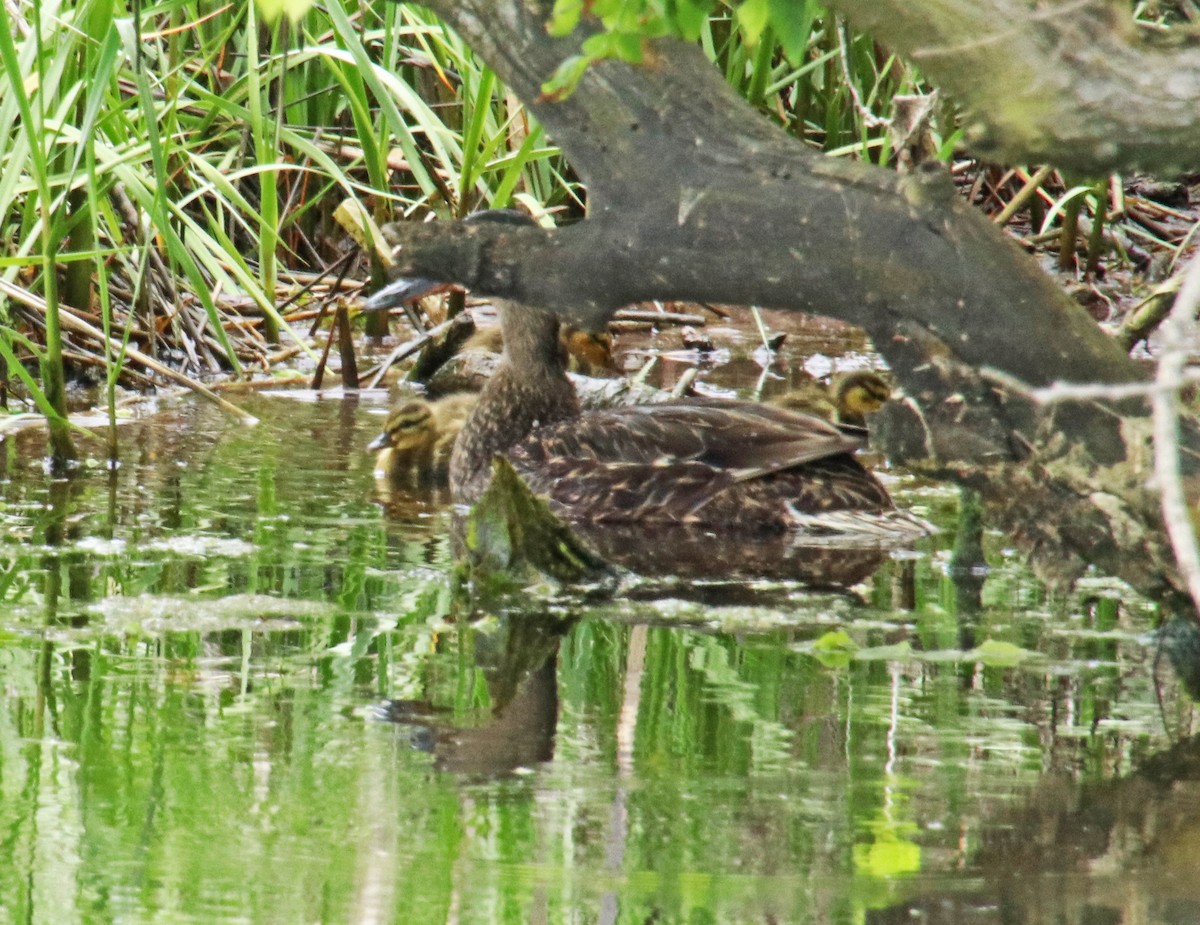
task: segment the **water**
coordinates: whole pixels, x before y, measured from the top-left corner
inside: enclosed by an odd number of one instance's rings
[[[890,556],[850,591],[811,591],[785,580],[637,585],[618,598],[539,585],[495,601],[454,595],[446,507],[438,498],[378,498],[364,447],[383,419],[381,400],[262,394],[237,399],[263,423],[248,429],[204,403],[183,399],[122,428],[122,465],[53,482],[43,473],[36,433],[0,443],[0,922],[254,923],[747,922],[1200,922],[1199,746],[1191,740],[1193,709],[1154,652],[1152,607],[1099,575],[1069,593],[1045,590],[1000,535],[984,533],[987,570],[951,570],[957,495],[893,478],[901,502],[919,506],[945,529],[909,554]]]

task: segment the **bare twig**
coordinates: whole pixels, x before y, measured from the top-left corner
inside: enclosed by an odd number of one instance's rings
[[[1024,206],[1026,202],[1036,194],[1044,181],[1048,178],[1055,168],[1047,165],[1042,167],[1024,183],[1021,189],[1005,207],[993,218],[993,222],[998,225],[1004,225]]]
[[[839,51],[839,57],[845,84],[851,95],[853,104],[867,128],[875,128],[889,125],[889,120],[873,113],[863,102],[854,77],[849,59],[849,49],[848,30],[845,23],[840,23],[837,32]]]
[[[1068,401],[1094,402],[1103,401],[1118,401],[1139,397],[1151,399],[1158,393],[1164,391],[1164,387],[1156,382],[1138,382],[1113,384],[1057,382],[1045,387],[1034,387],[1000,370],[984,366],[979,372],[983,378],[1042,405]],[[1184,369],[1180,376],[1181,385],[1200,382],[1200,368]],[[1167,388],[1165,392],[1170,393],[1175,389]]]
[[[319,286],[327,284],[328,279],[336,274],[336,279],[332,286],[333,291],[340,290],[345,276],[355,257],[354,252],[349,252],[331,266],[315,274],[306,274],[307,281],[303,282],[302,286],[291,293],[288,298],[277,306],[277,310],[282,314],[291,306],[296,303],[305,295],[311,292]]]
[[[671,391],[671,398],[676,399],[681,398],[689,392],[698,374],[698,369],[694,366],[688,366],[681,374]]]
[[[107,342],[117,351],[123,350],[125,355],[138,364],[202,395],[247,423],[256,423],[258,419],[220,396],[203,384],[165,365],[128,344],[122,345],[118,339],[105,337],[104,333],[90,324],[70,314],[65,313],[59,316],[63,327],[84,335],[101,344]],[[45,300],[0,279],[0,291],[14,301],[44,313],[45,309]]]
[[[705,325],[707,319],[701,315],[685,313],[639,309],[620,309],[613,316],[614,320],[649,322],[655,324],[694,325]]]
[[[375,388],[389,368],[396,363],[419,350],[426,344],[446,331],[454,324],[456,319],[452,318],[423,332],[416,338],[396,347],[383,362],[379,368],[372,376],[368,383],[366,388]]]
[[[1175,303],[1162,329],[1163,351],[1158,364],[1156,383],[1159,387],[1152,396],[1155,470],[1161,495],[1163,518],[1178,565],[1196,609],[1192,619],[1200,620],[1200,551],[1189,516],[1187,501],[1181,480],[1179,442],[1178,391],[1184,383],[1184,367],[1187,360],[1189,339],[1194,332],[1196,311],[1200,303],[1200,259],[1193,259]]]
[[[1156,287],[1151,294],[1128,313],[1117,335],[1119,340],[1126,350],[1130,350],[1139,342],[1148,338],[1169,314],[1181,286],[1183,273],[1174,275]]]

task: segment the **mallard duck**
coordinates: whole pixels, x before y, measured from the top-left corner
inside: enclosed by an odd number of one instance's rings
[[[404,401],[389,413],[382,432],[367,447],[377,452],[375,475],[393,482],[409,482],[415,484],[445,484],[448,475],[451,452],[457,437],[478,399],[477,394],[457,393],[432,401],[417,398]]]
[[[875,413],[892,395],[892,387],[884,377],[877,372],[868,370],[859,370],[836,374],[828,386],[816,379],[769,399],[770,403],[780,407],[806,412],[840,424],[865,428],[867,414]]]
[[[698,398],[581,413],[577,396],[567,377],[558,340],[559,320],[549,311],[497,299],[505,347],[500,367],[484,388],[453,449],[450,464],[451,493],[457,502],[475,503],[489,485],[493,457],[503,453],[534,492],[548,501],[552,510],[570,521],[599,523],[694,524],[717,530],[781,531],[802,528],[832,532],[857,531],[869,521],[873,530],[913,528],[918,521],[898,514],[884,486],[853,457],[865,438],[814,416],[759,403]],[[384,309],[435,284],[419,280],[399,280],[368,299],[367,309]],[[479,212],[468,221],[530,224],[520,212]]]

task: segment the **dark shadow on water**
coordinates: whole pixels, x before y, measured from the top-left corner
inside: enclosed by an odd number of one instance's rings
[[[434,754],[434,764],[439,770],[472,777],[497,777],[553,759],[555,734],[558,718],[557,657],[560,642],[570,623],[542,614],[506,617],[501,646],[477,646],[477,663],[486,675],[492,708],[489,716],[478,726],[457,725],[428,702],[391,700],[379,705],[377,718],[409,728],[412,747]]]
[[[981,844],[964,873],[982,879],[979,889],[928,893],[867,915],[868,925],[896,925],[913,922],[994,925],[1076,922],[1107,923],[1155,922],[1164,925],[1192,925],[1200,919],[1200,736],[1196,735],[1144,761],[1139,769],[1125,778],[1079,784],[1064,776],[1046,776],[1021,809],[988,819]]]
[[[1200,700],[1200,627],[1192,617],[1175,616],[1164,623],[1159,632],[1159,643],[1158,656],[1155,661],[1156,669],[1164,656],[1189,695],[1196,700]]]
[[[725,581],[782,580],[797,583],[816,590],[845,590],[866,581],[888,557],[897,542],[886,543],[877,538],[807,537],[789,532],[715,531],[709,526],[591,523],[577,520],[569,525],[571,535],[582,542],[583,548],[610,565],[646,578]],[[391,484],[379,479],[375,495],[391,521],[400,522],[427,517],[441,506],[449,506],[447,489]],[[454,516],[451,523],[457,555],[466,558],[468,532],[476,543],[495,532],[490,526],[492,515],[484,515],[489,528],[486,534],[474,512],[470,517]],[[516,542],[510,529],[499,534],[500,562],[507,561]],[[524,538],[534,552],[529,558],[540,556],[540,548]],[[532,537],[534,529],[527,525],[517,532]],[[551,541],[551,554],[561,544]],[[556,575],[554,569],[540,569]]]

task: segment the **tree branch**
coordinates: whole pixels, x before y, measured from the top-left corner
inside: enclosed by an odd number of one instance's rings
[[[1200,121],[1196,117],[1200,88],[1200,45],[1195,32],[1153,36],[1135,26],[1127,5],[1093,0],[1071,0],[1030,5],[1026,0],[829,0],[828,7],[844,14],[855,27],[876,35],[968,110],[967,145],[982,156],[1010,163],[1050,162],[1091,177],[1134,168],[1170,172],[1194,169],[1200,164]]]

